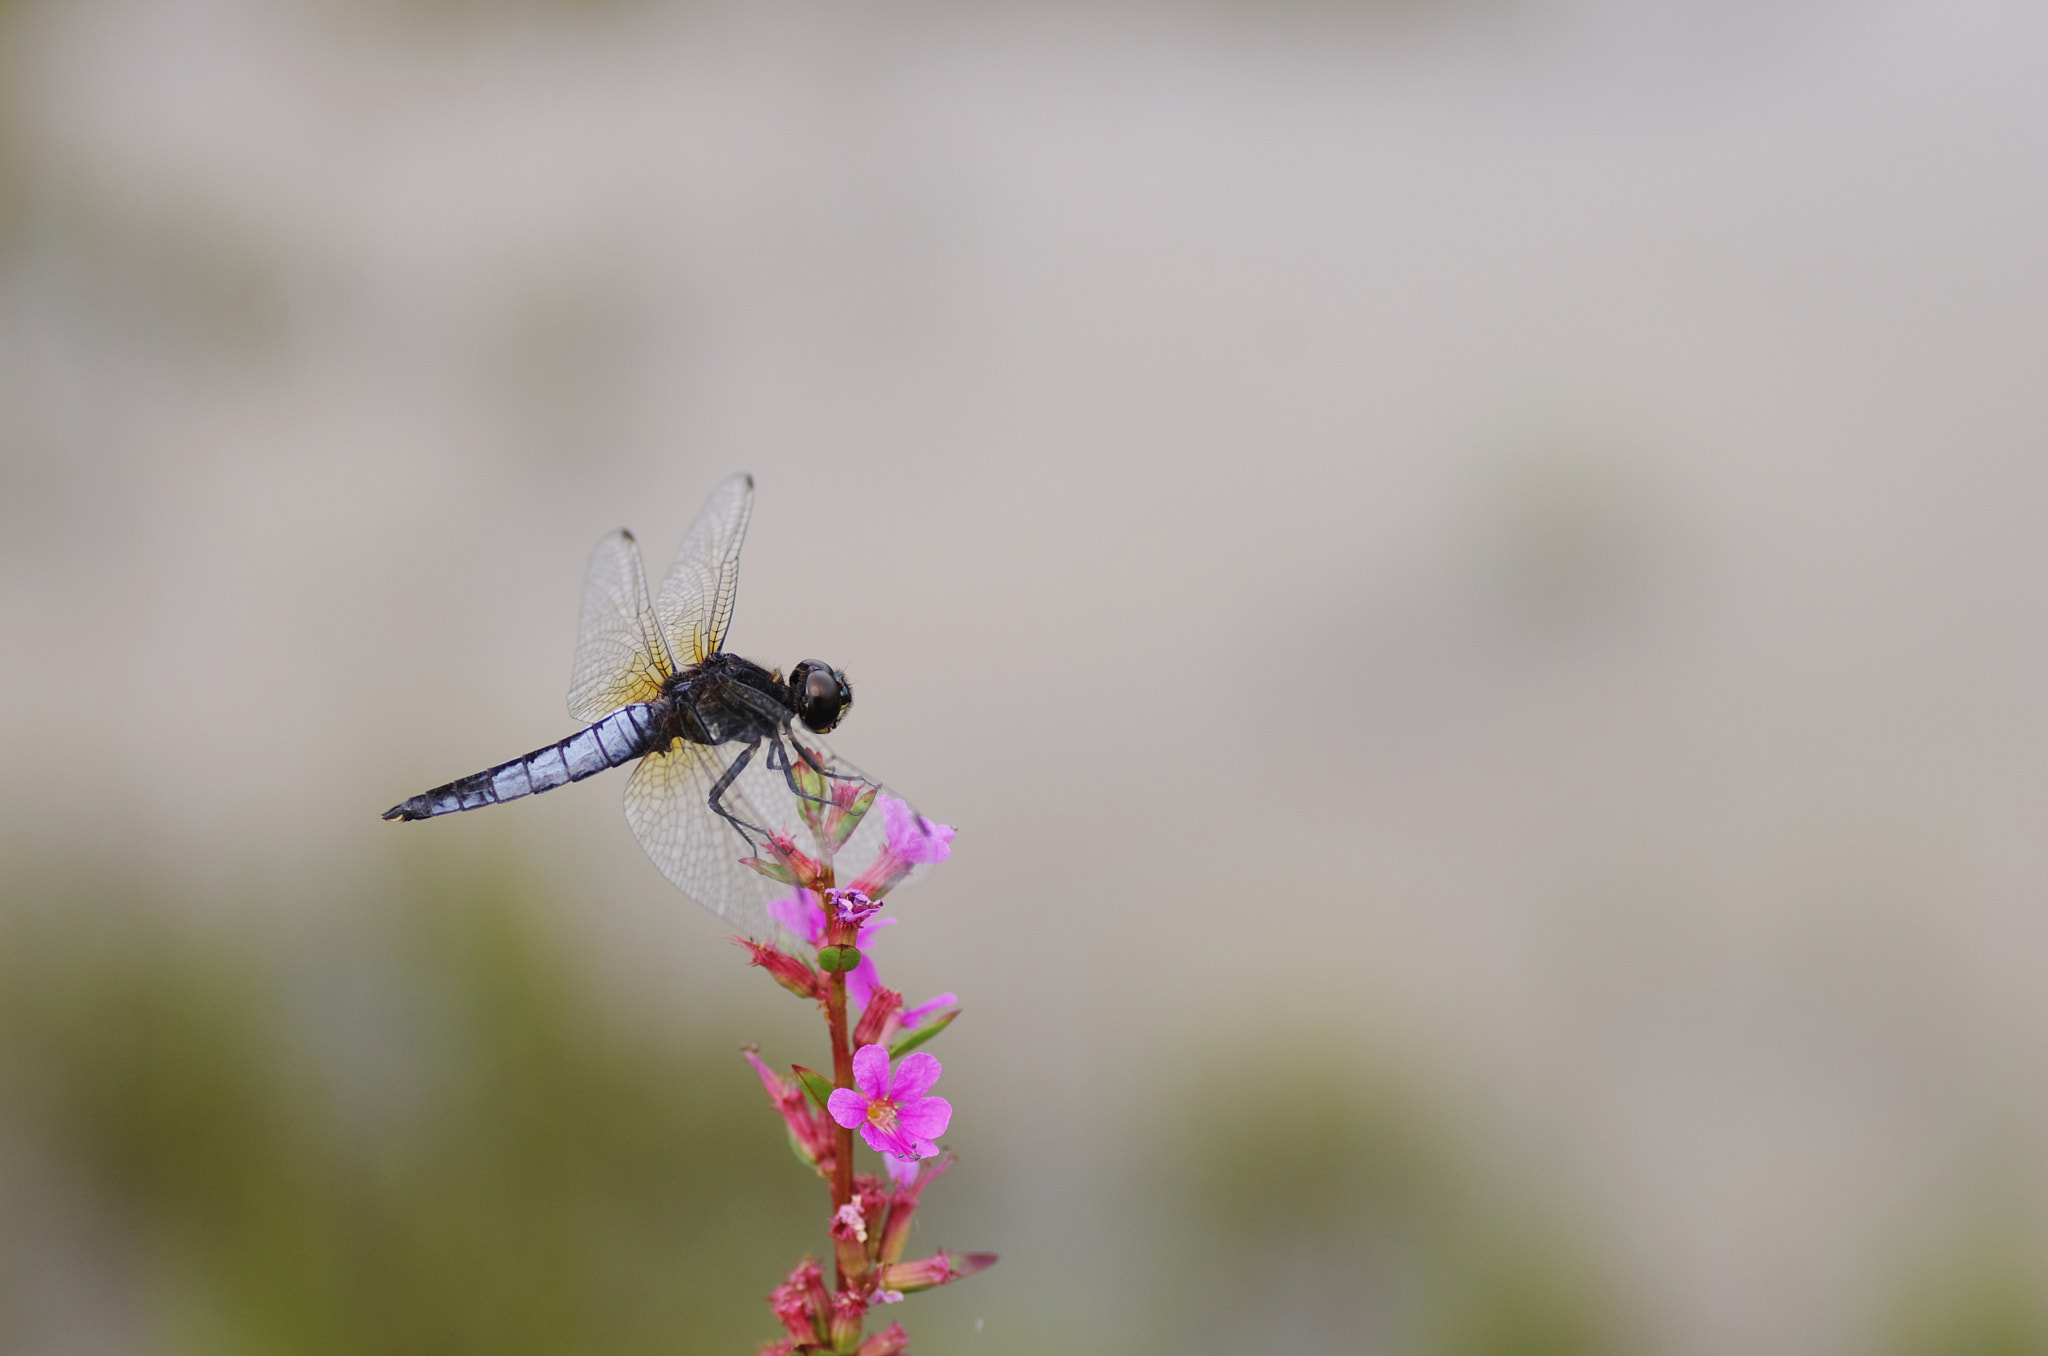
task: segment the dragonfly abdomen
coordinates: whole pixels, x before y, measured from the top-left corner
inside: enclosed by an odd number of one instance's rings
[[[549,790],[639,758],[657,743],[657,713],[651,705],[635,704],[619,709],[576,734],[540,750],[419,794],[384,813],[386,820],[415,820],[482,807]]]

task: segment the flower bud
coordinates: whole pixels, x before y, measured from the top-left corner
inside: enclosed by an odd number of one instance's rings
[[[908,1336],[900,1323],[892,1323],[889,1328],[863,1342],[858,1349],[858,1356],[903,1356],[908,1350]]]
[[[793,839],[779,833],[771,833],[766,839],[766,855],[741,858],[741,863],[772,879],[812,890],[822,890],[827,882],[819,863],[796,847]]]
[[[855,1047],[881,1042],[884,1032],[892,1025],[892,1019],[900,1008],[903,1000],[901,994],[890,989],[877,987],[873,992],[852,1036],[852,1042]]]
[[[901,1262],[885,1264],[879,1268],[878,1283],[881,1287],[908,1293],[932,1288],[976,1273],[995,1263],[997,1255],[990,1253],[956,1254],[943,1250],[931,1257],[908,1263]]]
[[[820,1107],[807,1097],[804,1089],[782,1077],[760,1060],[754,1047],[743,1047],[744,1055],[756,1071],[776,1108],[784,1118],[792,1146],[800,1158],[829,1177],[836,1160],[836,1137],[833,1126]]]
[[[923,1161],[915,1177],[897,1188],[878,1242],[877,1259],[884,1264],[896,1263],[907,1242],[908,1235],[922,1191],[954,1164],[956,1158],[950,1151],[942,1151],[939,1155]]]
[[[807,1256],[800,1268],[807,1297],[821,1327],[830,1311],[830,1296],[825,1286],[822,1268]],[[792,1273],[791,1280],[797,1280],[797,1273]]]
[[[828,1229],[829,1235],[836,1240],[855,1240],[865,1243],[868,1237],[867,1223],[858,1202],[850,1202],[835,1213]]]
[[[835,1351],[852,1351],[859,1337],[868,1305],[860,1291],[846,1290],[834,1294],[828,1330],[828,1339]]]
[[[751,952],[750,964],[762,967],[783,987],[798,996],[822,1001],[825,996],[819,977],[802,961],[773,946],[744,938],[734,938]]]
[[[861,788],[852,783],[835,783],[831,794],[833,806],[825,815],[825,831],[835,849],[843,847],[874,802],[879,788],[871,785]]]
[[[817,1342],[824,1333],[824,1321],[829,1309],[829,1297],[824,1290],[822,1272],[815,1261],[807,1257],[768,1297],[772,1310],[783,1325],[793,1346],[802,1346]]]

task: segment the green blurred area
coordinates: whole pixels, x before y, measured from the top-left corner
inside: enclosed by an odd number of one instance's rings
[[[1487,1168],[1466,1127],[1434,1107],[1420,1080],[1354,1052],[1310,1042],[1278,1053],[1253,1047],[1224,1054],[1204,1069],[1177,1112],[1206,1107],[1185,1147],[1161,1163],[1149,1194],[1180,1294],[1161,1305],[1181,1329],[1168,1350],[1227,1352],[1252,1350],[1395,1351],[1444,1356],[1589,1356],[1622,1349],[1620,1313],[1581,1240],[1535,1206],[1522,1186]]]
[[[606,1002],[588,958],[501,869],[444,863],[315,936],[250,926],[247,910],[197,918],[142,882],[47,862],[11,882],[0,921],[0,1196],[5,1203],[2,1347],[20,1351],[77,1349],[81,1331],[104,1349],[178,1353],[745,1352],[774,1330],[760,1298],[817,1239],[820,1196],[736,1053],[741,1032],[675,1030]],[[996,1273],[974,1280],[973,1309],[1003,1316],[978,1350],[1414,1352],[1421,1356],[1592,1356],[1644,1348],[1610,1258],[1479,1149],[1466,1126],[1391,1063],[1310,1044],[1210,1052],[1127,1145],[1140,1282],[1116,1300],[1132,1338],[1065,1328],[1057,1297],[1016,1293]],[[2024,1247],[2003,1238],[1916,1261],[1888,1330],[1887,1351],[2012,1356],[2048,1350]],[[921,1304],[959,1305],[954,1291],[895,1310],[916,1337]],[[977,1160],[967,1170],[999,1183],[1009,1164]],[[1058,1246],[1043,1235],[990,1245]],[[762,985],[764,1019],[781,994]]]
[[[407,889],[375,904],[372,946],[308,946],[248,931],[176,922],[146,888],[84,887],[76,875],[8,901],[0,953],[0,1045],[11,1241],[9,1344],[48,1344],[52,1334],[29,1332],[43,1306],[28,1287],[51,1284],[50,1238],[90,1235],[62,1265],[85,1271],[67,1281],[139,1303],[142,1348],[178,1352],[649,1352],[744,1350],[774,1328],[759,1299],[806,1247],[819,1202],[729,1037],[636,1030],[603,1014],[592,980],[519,892],[499,884]]]

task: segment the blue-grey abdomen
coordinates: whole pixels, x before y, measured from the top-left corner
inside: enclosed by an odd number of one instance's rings
[[[646,753],[656,739],[657,714],[653,705],[633,704],[614,712],[576,734],[533,753],[422,793],[385,812],[384,819],[414,820],[481,807],[545,791],[634,760]]]

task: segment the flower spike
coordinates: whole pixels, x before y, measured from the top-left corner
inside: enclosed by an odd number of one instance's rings
[[[945,1251],[913,1262],[901,1261],[924,1190],[955,1162],[935,1141],[950,1126],[951,1103],[929,1093],[942,1072],[936,1057],[916,1049],[960,1016],[957,997],[949,992],[909,1009],[901,992],[880,983],[870,947],[877,933],[897,920],[880,916],[884,894],[950,853],[953,829],[928,820],[871,784],[829,773],[807,753],[787,766],[816,857],[782,833],[767,835],[748,866],[792,888],[767,908],[785,934],[783,946],[740,938],[752,961],[791,991],[819,1002],[828,1023],[834,1077],[793,1065],[794,1079],[770,1068],[750,1045],[744,1052],[785,1123],[797,1155],[831,1184],[833,1208],[827,1225],[836,1277],[831,1289],[819,1264],[807,1257],[768,1298],[785,1336],[760,1346],[763,1356],[908,1356],[909,1340],[900,1323],[862,1337],[871,1308],[974,1274],[994,1263],[996,1254]],[[836,855],[878,805],[884,828],[872,860],[846,886],[838,885]],[[853,1131],[882,1158],[882,1174],[854,1172]],[[791,940],[816,954],[816,966],[791,952]]]

